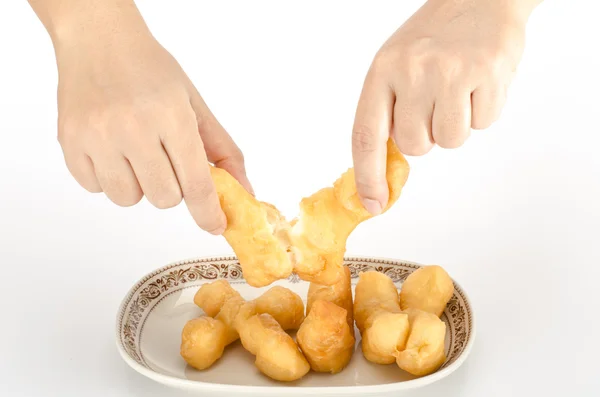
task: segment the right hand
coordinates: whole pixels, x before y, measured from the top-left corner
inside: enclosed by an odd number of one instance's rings
[[[59,76],[58,97],[58,137],[69,171],[81,186],[91,192],[103,192],[117,205],[130,206],[139,202],[144,194],[155,207],[165,209],[178,205],[183,199],[198,226],[213,234],[220,234],[226,229],[226,218],[221,208],[209,170],[209,162],[228,171],[252,194],[252,188],[246,175],[242,152],[211,112],[176,60],[149,33],[130,33],[118,32],[104,37],[86,37],[85,33],[65,45],[56,47]]]

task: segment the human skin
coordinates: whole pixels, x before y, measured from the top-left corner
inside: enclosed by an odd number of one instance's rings
[[[542,0],[429,0],[386,41],[376,54],[366,76],[356,111],[352,134],[352,151],[357,191],[365,208],[374,215],[380,214],[389,199],[386,177],[386,142],[391,135],[402,153],[409,156],[425,155],[436,145],[443,148],[456,148],[464,144],[472,130],[485,129],[498,119],[505,102],[508,88],[515,73],[524,49],[526,24],[530,15]]]
[[[68,169],[77,182],[90,192],[104,192],[109,199],[120,206],[130,206],[139,202],[144,195],[157,208],[165,209],[176,206],[183,200],[199,227],[213,234],[222,234],[227,224],[209,169],[210,164],[226,170],[252,194],[252,188],[246,175],[242,152],[217,120],[176,60],[152,36],[133,0],[27,0],[49,33],[55,50],[59,78],[58,89],[58,137]]]
[[[49,33],[55,49],[59,75],[58,100],[58,137],[70,172],[80,185],[92,192],[103,192],[118,205],[131,206],[145,196],[157,208],[171,208],[184,199],[197,225],[211,233],[221,234],[227,225],[209,170],[209,162],[228,171],[251,193],[252,188],[246,174],[242,153],[215,117],[177,62],[153,37],[132,0],[28,0]],[[358,103],[352,134],[352,151],[357,191],[363,205],[374,216],[387,206],[389,192],[386,179],[386,141],[391,135],[403,154],[416,156],[428,153],[434,145],[454,149],[465,142],[472,130],[486,129],[499,117],[524,48],[526,22],[541,0],[429,0],[388,39],[376,54],[366,77]]]

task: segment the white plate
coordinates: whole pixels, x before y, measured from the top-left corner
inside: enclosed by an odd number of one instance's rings
[[[455,292],[441,319],[447,324],[446,347],[447,360],[439,370],[427,376],[417,378],[399,369],[396,364],[376,365],[365,360],[360,350],[360,335],[356,331],[357,341],[355,352],[349,365],[340,373],[335,375],[310,372],[301,380],[290,383],[281,383],[271,380],[259,372],[253,364],[253,356],[246,352],[238,341],[228,347],[223,357],[208,370],[198,371],[188,366],[179,354],[181,331],[187,321],[203,313],[193,302],[193,296],[201,284],[225,277],[247,299],[253,299],[274,285],[283,285],[305,298],[308,290],[308,284],[294,275],[264,288],[254,288],[246,284],[243,279],[240,267],[235,257],[188,260],[168,265],[142,278],[129,292],[120,306],[117,321],[117,345],[122,357],[136,371],[158,382],[178,388],[201,392],[228,395],[339,395],[388,393],[420,387],[442,379],[457,369],[467,357],[474,342],[475,328],[472,309],[466,294],[455,280]],[[388,274],[399,288],[406,277],[420,266],[414,263],[394,260],[373,258],[346,258],[346,264],[351,270],[353,285],[361,271],[374,270]]]

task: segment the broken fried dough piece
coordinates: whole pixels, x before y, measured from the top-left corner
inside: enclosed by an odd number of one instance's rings
[[[199,370],[203,370],[208,368],[214,364],[223,354],[226,343],[225,344],[226,332],[225,325],[220,321],[208,316],[204,316],[190,320],[186,323],[182,331],[182,340],[180,348],[180,354],[189,365]]]
[[[365,330],[362,335],[361,346],[363,354],[368,361],[378,364],[390,364],[396,361],[396,355],[397,351],[404,349],[409,333],[409,322],[408,317],[405,313],[389,312],[382,310],[377,310],[368,318],[365,326]]]
[[[256,356],[255,363],[256,367],[265,375],[275,380],[288,382],[300,379],[310,371],[310,365],[290,335],[285,332],[274,318],[270,314],[264,313],[254,315],[240,324],[244,330],[241,330],[243,346],[252,354]]]
[[[294,270],[301,279],[323,285],[332,285],[338,282],[343,276],[342,268],[347,238],[359,224],[373,217],[363,206],[357,194],[353,167],[335,181],[332,187],[321,189],[311,196],[303,199],[300,204],[300,213],[297,220],[293,222],[290,232],[291,250],[293,256]],[[409,165],[391,138],[387,141],[387,156],[386,177],[389,189],[389,200],[383,212],[387,211],[398,199],[407,180],[409,172]]]
[[[220,201],[221,207],[227,218],[227,226],[223,235],[233,250],[241,266],[243,275],[248,284],[254,287],[261,287],[266,286],[277,280],[286,278],[291,275],[293,268],[288,252],[289,243],[287,230],[289,225],[277,209],[270,204],[259,201],[253,196],[232,176],[225,170],[215,167],[211,167],[211,174]]]
[[[270,204],[258,200],[244,189],[242,185],[225,170],[211,166],[211,173],[222,207],[227,219],[227,228],[223,234],[239,260],[244,277],[249,285],[256,287],[266,286],[277,280],[287,278],[294,270],[303,280],[324,285],[333,285],[343,278],[343,260],[347,238],[360,223],[373,217],[363,206],[358,197],[354,177],[354,169],[349,169],[329,187],[320,190],[300,202],[300,216],[288,223],[277,208]],[[397,201],[408,177],[409,165],[391,138],[387,144],[387,161],[386,174],[389,190],[389,200],[384,213]]]
[[[454,285],[452,280],[446,271],[441,267],[437,265],[425,266],[415,271],[407,277],[403,284],[399,295],[400,303],[402,310],[411,309],[418,309],[435,314],[440,317],[445,309],[454,292]]]
[[[333,285],[321,285],[314,282],[310,283],[307,296],[306,315],[309,315],[314,302],[321,300],[331,302],[346,310],[347,316],[347,321],[350,331],[354,334],[353,298],[352,296],[351,275],[350,269],[346,266],[342,267],[343,275],[340,281]]]
[[[402,369],[416,376],[422,376],[430,374],[436,371],[446,361],[445,347],[446,324],[435,314],[416,309],[408,309],[406,312],[409,318],[410,328],[408,339],[405,348],[396,354],[396,363]]]
[[[407,314],[401,312],[397,290],[395,285],[389,277],[382,273],[375,271],[369,271],[360,274],[355,290],[354,307],[354,317],[362,338],[361,347],[363,354],[368,361],[379,364],[390,364],[396,361],[396,354],[398,350],[404,349],[409,331],[409,319]]]
[[[235,296],[237,297],[241,297],[238,291],[231,287],[228,281],[223,279],[220,279],[210,283],[203,284],[196,293],[194,297],[194,303],[204,311],[207,316],[214,317],[218,314],[226,301]]]
[[[355,339],[353,333],[347,321],[347,310],[332,302],[323,300],[317,300],[313,302],[312,308],[298,331],[296,339],[301,350],[314,371],[335,374],[343,370],[351,360],[354,351]]]
[[[226,346],[241,338],[238,329],[239,317],[248,318],[253,315],[263,313],[268,313],[281,322],[283,329],[298,329],[304,318],[304,305],[300,296],[288,289],[280,286],[274,286],[253,301],[246,301],[231,286],[226,280],[218,280],[211,283],[203,284],[195,296],[195,301],[205,312],[209,311],[213,313],[218,309],[217,313],[214,318],[206,316],[191,320],[186,324],[182,335],[181,354],[187,363],[198,369],[206,369],[221,357]],[[205,344],[201,341],[211,341]]]

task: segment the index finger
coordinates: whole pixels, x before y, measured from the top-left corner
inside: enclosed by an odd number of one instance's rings
[[[210,172],[208,161],[203,142],[197,130],[196,118],[190,107],[190,116],[186,117],[181,130],[168,134],[162,139],[164,148],[168,155],[180,185],[183,199],[187,205],[188,209],[198,226],[209,233],[217,235],[222,234],[225,230],[227,223],[226,217],[221,208],[219,199]]]
[[[355,173],[356,188],[362,203],[367,211],[374,215],[378,215],[387,204],[389,193],[386,177],[386,167],[387,141],[391,133],[394,95],[391,87],[369,74],[366,79],[358,102],[352,134],[352,151]]]

